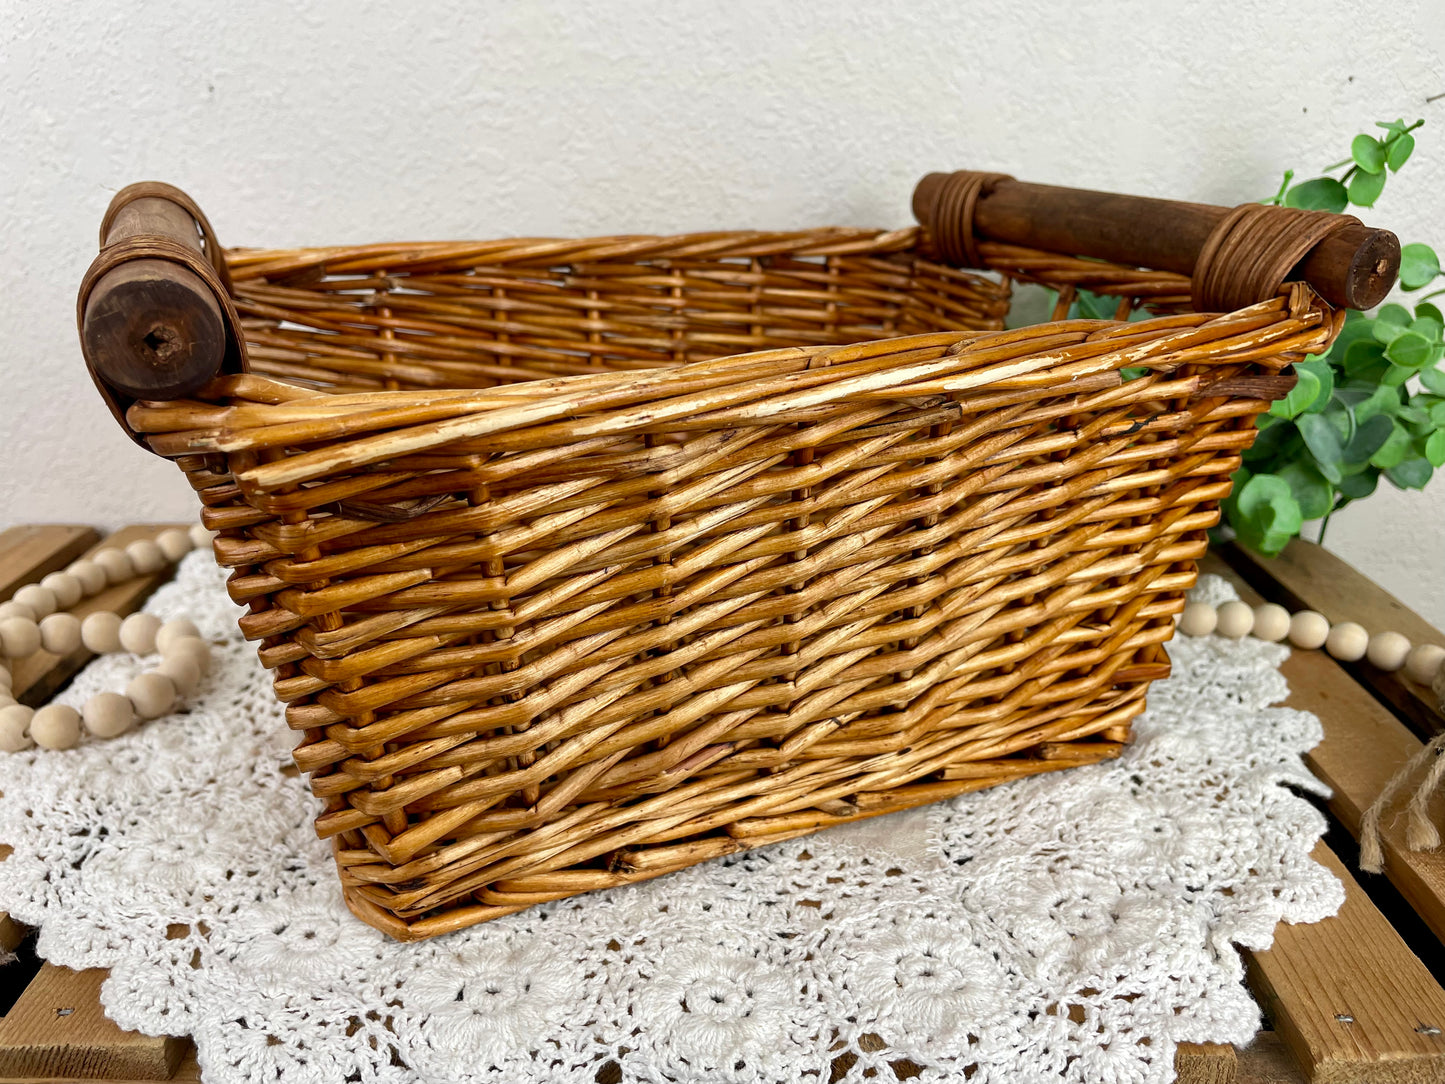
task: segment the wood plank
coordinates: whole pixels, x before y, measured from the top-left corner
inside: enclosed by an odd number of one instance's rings
[[[43,651],[17,662],[13,668],[13,694],[19,702],[34,707],[43,706],[77,672],[95,656],[82,647],[63,657]],[[81,601],[69,611],[81,619],[96,611],[109,610],[125,615],[138,609],[157,586],[171,578],[175,566],[168,565],[156,573],[133,578]],[[137,539],[152,538],[177,524],[128,526],[110,535],[102,542],[90,548],[87,553],[108,547],[121,547]]]
[[[49,573],[64,568],[100,540],[100,534],[91,527],[67,525],[28,525],[11,527],[0,533],[0,601],[8,600],[23,585],[37,581]]]
[[[1327,806],[1349,833],[1358,838],[1362,816],[1397,770],[1421,748],[1422,742],[1396,717],[1348,674],[1341,664],[1321,651],[1293,650],[1281,669],[1291,688],[1285,705],[1317,715],[1324,730],[1324,741],[1305,755],[1306,766],[1333,790]],[[1411,788],[1407,788],[1381,820],[1385,875],[1438,938],[1445,942],[1445,851],[1412,851],[1406,846],[1403,810]],[[1261,597],[1213,552],[1200,561],[1200,571],[1221,575],[1234,584],[1243,600],[1256,605]],[[1432,819],[1445,828],[1445,797],[1431,803]]]
[[[154,1037],[124,1031],[104,1015],[99,999],[100,987],[108,973],[103,969],[76,971],[46,963],[6,1016],[0,1019],[0,1077],[59,1077],[85,1079],[171,1080],[189,1044],[188,1038]]]
[[[1371,632],[1391,630],[1399,632],[1414,644],[1433,643],[1445,647],[1445,635],[1399,600],[1325,548],[1295,538],[1280,556],[1269,560],[1233,543],[1220,547],[1220,555],[1263,596],[1292,610],[1307,608],[1317,610],[1332,622],[1355,621]],[[1445,730],[1445,716],[1431,690],[1408,679],[1403,673],[1384,672],[1362,660],[1345,666],[1347,670],[1389,704],[1421,734],[1432,735]]]
[[[1281,1038],[1272,1031],[1263,1031],[1247,1046],[1237,1051],[1238,1067],[1237,1084],[1305,1084],[1305,1079]]]
[[[1235,1049],[1230,1044],[1206,1043],[1181,1043],[1176,1046],[1175,1062],[1176,1084],[1235,1084],[1238,1066]]]
[[[1326,845],[1318,843],[1312,856],[1343,881],[1347,898],[1338,915],[1307,925],[1280,924],[1271,950],[1245,954],[1249,984],[1311,1084],[1406,1084],[1445,1080],[1445,993]]]
[[[200,1084],[201,1078],[196,1052],[193,1045],[188,1047],[173,1075],[169,1078],[172,1084]],[[59,1084],[61,1077],[0,1077],[0,1084]],[[104,1079],[104,1084],[142,1084],[141,1080],[135,1077],[125,1078],[112,1077]],[[152,1084],[148,1077],[143,1084]],[[1272,1080],[1262,1084],[1276,1084]]]

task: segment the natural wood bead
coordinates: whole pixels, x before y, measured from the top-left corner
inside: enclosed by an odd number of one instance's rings
[[[37,745],[50,750],[63,750],[72,748],[79,743],[81,732],[80,714],[73,708],[62,704],[49,704],[35,711],[30,723],[30,735]]]
[[[127,696],[114,692],[102,692],[91,697],[83,707],[82,720],[86,729],[98,738],[112,738],[124,733],[134,726],[137,718],[134,705]]]
[[[109,583],[113,585],[119,584],[134,577],[136,573],[133,563],[126,553],[117,548],[108,547],[93,554],[90,559],[104,570]]]
[[[1239,639],[1248,635],[1252,630],[1254,622],[1253,609],[1247,604],[1238,600],[1230,600],[1220,605],[1217,610],[1216,633],[1227,638]]]
[[[175,686],[179,696],[184,697],[192,694],[199,684],[202,676],[199,665],[189,657],[169,656],[164,658],[154,671],[169,678]]]
[[[81,621],[72,614],[60,612],[52,614],[44,618],[39,624],[42,649],[57,655],[67,655],[82,646]]]
[[[142,539],[129,543],[125,548],[125,553],[138,574],[150,574],[161,570],[166,566],[167,561],[164,553],[155,541],[148,539]]]
[[[1294,646],[1304,649],[1317,649],[1325,644],[1330,631],[1328,620],[1320,613],[1310,610],[1303,610],[1294,614],[1290,621],[1289,640]]]
[[[1255,608],[1253,634],[1256,638],[1269,642],[1279,642],[1288,635],[1290,627],[1290,614],[1284,607],[1273,603],[1265,603]]]
[[[178,561],[194,548],[188,531],[180,528],[172,528],[162,532],[156,537],[155,541],[168,561],[173,563]]]
[[[1412,645],[1406,637],[1396,631],[1383,631],[1369,637],[1366,652],[1366,659],[1374,666],[1389,673],[1403,668]]]
[[[65,572],[52,572],[40,581],[40,586],[49,590],[54,594],[58,602],[58,609],[67,610],[77,604],[85,594],[83,585],[77,577]]]
[[[1436,675],[1442,672],[1442,664],[1445,664],[1445,648],[1435,644],[1418,644],[1411,650],[1404,667],[1406,675],[1412,680],[1423,685],[1430,685]]]
[[[194,639],[199,638],[199,631],[194,622],[186,618],[178,618],[167,621],[160,626],[155,638],[156,650],[165,655],[172,644],[183,639]]]
[[[13,617],[0,621],[0,654],[12,658],[23,658],[33,654],[40,648],[40,635],[38,626],[35,621],[19,617]]]
[[[33,713],[31,708],[20,705],[0,706],[0,750],[7,752],[19,752],[31,747],[34,743],[28,732]]]
[[[122,621],[119,634],[120,644],[124,650],[140,655],[150,654],[156,650],[156,637],[163,623],[154,614],[139,612],[128,616]]]
[[[175,685],[170,678],[154,671],[147,671],[133,678],[126,688],[125,695],[134,707],[137,715],[143,719],[151,719],[166,714],[176,702],[177,694]]]
[[[0,688],[8,690],[13,686],[13,676],[10,670],[5,665],[0,665]]]
[[[1191,602],[1186,605],[1180,619],[1179,630],[1186,635],[1194,637],[1207,636],[1213,632],[1217,623],[1217,614],[1214,607],[1202,602]]]
[[[182,658],[193,662],[202,674],[208,672],[211,659],[211,651],[209,645],[204,641],[197,638],[185,638],[170,642],[164,655],[167,659]]]
[[[210,549],[216,533],[198,523],[191,526],[188,532],[193,547],[199,549]]]
[[[27,584],[16,591],[13,596],[13,600],[30,608],[36,614],[37,620],[59,610],[59,602],[54,593],[50,590],[37,584]]]
[[[120,635],[122,620],[117,614],[109,611],[99,611],[88,615],[82,620],[81,629],[83,647],[96,654],[108,654],[122,650]]]
[[[1357,661],[1364,657],[1368,646],[1369,634],[1362,626],[1354,622],[1343,622],[1331,627],[1325,645],[1327,652],[1340,661],[1349,662]]]
[[[38,615],[29,607],[11,600],[0,604],[0,621],[16,618],[21,618],[32,621],[38,621]]]
[[[93,561],[88,559],[81,559],[71,564],[65,571],[81,582],[86,597],[99,593],[108,585],[108,577],[104,569]]]

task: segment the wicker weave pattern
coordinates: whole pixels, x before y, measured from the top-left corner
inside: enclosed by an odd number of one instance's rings
[[[1271,372],[1328,342],[1335,323],[1304,288],[1223,318],[1186,313],[1133,323],[1073,320],[1002,332],[1008,286],[935,264],[917,231],[693,236],[237,253],[230,259],[255,374],[218,378],[198,402],[136,405],[128,420],[161,453],[176,456],[203,500],[243,621],[303,737],[295,758],[327,805],[316,826],[334,844],[350,906],[397,937],[426,937],[563,895],[653,877],[709,857],[1117,753],[1151,679],[1168,672],[1162,649],[1256,415],[1280,389]],[[983,244],[985,258],[1021,278],[1106,291],[1171,309],[1188,297],[1185,279]]]

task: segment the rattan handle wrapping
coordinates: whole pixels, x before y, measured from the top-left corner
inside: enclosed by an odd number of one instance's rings
[[[951,264],[981,266],[975,242],[982,239],[1192,276],[1195,308],[1202,312],[1234,310],[1273,297],[1283,281],[1307,281],[1324,300],[1338,308],[1368,309],[1380,303],[1395,283],[1400,261],[1400,242],[1390,231],[1368,227],[1349,216],[1249,204],[1231,208],[1025,183],[1004,175],[964,172],[927,174],[919,183],[912,198],[915,217],[932,233],[936,249]]]

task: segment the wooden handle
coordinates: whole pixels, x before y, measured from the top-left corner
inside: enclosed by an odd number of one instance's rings
[[[213,287],[192,270],[173,260],[140,255],[112,266],[91,286],[82,311],[81,332],[85,357],[98,377],[117,390],[136,399],[171,400],[189,395],[222,370],[227,344],[226,324]],[[196,221],[186,209],[169,199],[150,196],[132,200],[118,209],[102,242],[102,253],[124,242],[167,241],[201,254],[202,246]]]
[[[1008,178],[983,189],[973,209],[973,232],[982,238],[1069,255],[1093,257],[1120,264],[1192,275],[1205,242],[1231,209],[1215,206],[1026,183]],[[1366,310],[1380,303],[1392,288],[1399,270],[1401,244],[1392,232],[1361,225],[1348,225],[1320,241],[1296,266],[1290,279],[1307,281],[1330,305]],[[930,228],[938,190],[950,175],[931,172],[920,181],[914,192],[913,210],[920,223]]]

